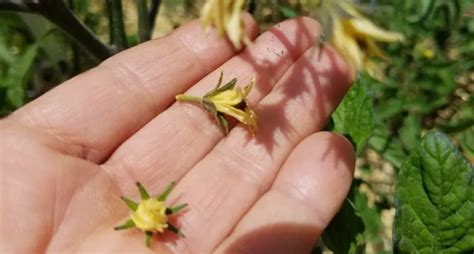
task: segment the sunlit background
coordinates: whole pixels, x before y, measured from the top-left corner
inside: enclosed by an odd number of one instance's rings
[[[368,1],[354,1],[360,12],[380,27],[403,34],[406,40],[399,43],[379,44],[387,59],[371,58],[378,71],[378,75],[363,74],[369,81],[367,86],[373,95],[374,107],[374,131],[358,158],[352,197],[352,201],[363,221],[365,228],[358,245],[369,253],[392,253],[392,224],[395,211],[394,190],[397,172],[408,155],[420,142],[422,133],[434,128],[441,130],[448,134],[462,152],[473,163],[474,159],[474,101],[472,97],[474,85],[474,5],[472,0],[436,0],[405,1],[372,0]],[[64,81],[98,64],[99,60],[81,45],[72,41],[61,29],[40,15],[21,12],[0,11],[0,114],[4,116]],[[163,0],[160,6],[151,37],[158,38],[166,35],[182,24],[199,17],[204,0],[191,1],[185,0]],[[248,2],[246,7],[254,16],[263,31],[281,20],[302,15],[318,15],[298,0],[260,0]],[[82,22],[87,25],[104,44],[110,44],[111,40],[108,13],[105,1],[79,0],[68,0],[68,5]],[[127,48],[140,43],[138,27],[139,13],[135,0],[124,0],[122,8]],[[331,35],[331,24],[324,24],[326,34]],[[120,48],[112,47],[111,53],[116,52]]]

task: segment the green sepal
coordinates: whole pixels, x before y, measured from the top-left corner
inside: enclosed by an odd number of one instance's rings
[[[176,184],[176,182],[172,181],[174,182],[171,182],[159,196],[157,199],[159,201],[165,201]]]
[[[216,116],[218,113],[218,112],[213,102],[212,102],[205,98],[203,98],[201,103],[205,110],[206,110],[212,114],[212,115]]]
[[[142,200],[146,200],[150,198],[150,196],[146,190],[140,182],[137,182],[136,184],[140,193],[141,198]]]
[[[114,230],[122,230],[131,228],[135,227],[135,222],[134,224],[133,220],[130,219],[128,220],[124,223],[121,225],[114,227]]]
[[[151,244],[151,241],[153,236],[153,232],[149,231],[145,231],[145,245],[150,248]]]
[[[171,214],[173,214],[177,213],[181,210],[188,206],[188,204],[186,203],[182,203],[184,204],[180,204],[173,207],[169,208],[171,212]]]
[[[168,228],[166,229],[172,232],[181,237],[186,237],[179,229],[172,224],[170,223],[168,223]]]
[[[135,202],[125,197],[121,197],[120,199],[125,203],[130,210],[135,211],[137,210],[138,206],[139,205]]]
[[[219,126],[224,133],[226,137],[227,136],[229,132],[229,125],[228,121],[223,114],[219,113],[215,115],[216,120]]]
[[[221,85],[223,80],[223,73],[221,70],[220,75],[218,81],[218,82],[215,89],[213,90],[217,90]]]
[[[219,127],[226,136],[229,132],[229,125],[228,121],[222,113],[218,112],[215,106],[212,102],[205,98],[203,98],[202,102],[202,106],[209,112],[214,116],[215,120],[219,126]]]
[[[215,90],[216,94],[218,92],[222,92],[228,90],[230,90],[234,88],[237,82],[237,78],[233,78],[232,80],[227,83],[223,86]]]
[[[207,97],[212,96],[216,94],[224,91],[229,90],[234,88],[237,82],[237,78],[235,78],[228,82],[223,86],[221,86],[223,78],[223,73],[221,72],[216,88],[205,94],[204,99]]]

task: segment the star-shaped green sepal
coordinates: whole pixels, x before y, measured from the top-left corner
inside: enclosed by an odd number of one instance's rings
[[[187,206],[187,204],[181,204],[171,207],[167,207],[164,203],[175,185],[174,181],[157,197],[154,198],[150,196],[144,187],[137,181],[137,186],[142,200],[138,203],[125,197],[121,197],[121,198],[130,210],[130,218],[124,223],[114,228],[116,230],[122,230],[132,228],[137,228],[144,232],[146,236],[145,241],[146,246],[150,247],[152,238],[155,233],[162,233],[166,230],[170,231],[180,236],[184,236],[179,229],[169,222],[169,216],[177,213]]]

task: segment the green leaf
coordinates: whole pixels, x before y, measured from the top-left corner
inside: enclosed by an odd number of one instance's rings
[[[410,150],[416,149],[416,148],[419,144],[421,140],[420,134],[422,129],[421,128],[421,117],[414,115],[410,115],[403,119],[403,124],[399,131],[400,139],[406,149],[412,151]]]
[[[375,128],[373,135],[370,139],[369,142],[370,147],[382,155],[384,159],[388,161],[393,164],[396,168],[400,168],[407,156],[407,155],[404,151],[403,147],[400,140],[389,131],[387,125],[380,125]]]
[[[282,14],[287,18],[293,18],[297,16],[298,16],[298,14],[295,10],[288,6],[284,5],[278,5],[279,8]]]
[[[358,253],[362,253],[363,247],[363,240],[364,224],[361,218],[350,201],[346,199],[340,210],[332,220],[328,227],[325,230],[322,236],[322,240],[325,246],[327,247],[336,254]]]
[[[7,99],[12,106],[16,108],[22,106],[25,102],[25,86],[29,79],[30,75],[30,71],[38,52],[38,47],[35,43],[34,45],[28,47],[22,55],[15,61],[10,65],[5,81],[3,86],[7,88]]]
[[[0,63],[4,62],[5,63],[10,64],[14,61],[14,57],[10,51],[8,47],[8,44],[7,39],[9,34],[8,32],[8,28],[6,25],[2,24],[1,26],[0,24]]]
[[[364,234],[364,242],[369,242],[373,244],[381,242],[381,237],[380,233],[382,228],[382,222],[380,216],[380,210],[374,205],[370,205],[368,198],[366,193],[362,192],[358,189],[356,189],[352,198],[351,199],[358,214],[361,218],[364,224],[365,229]],[[355,186],[360,187],[360,184]]]
[[[448,138],[443,133],[431,131],[424,137],[420,146],[414,151],[403,165],[400,172],[396,191],[397,203],[397,210],[394,227],[394,240],[395,248],[403,253],[466,253],[474,251],[474,168],[462,156]]]
[[[441,127],[442,130],[448,133],[454,133],[454,137],[459,145],[465,156],[472,162],[474,162],[474,97],[471,96],[470,100],[461,105],[461,107],[456,113],[450,120],[446,126]]]
[[[456,136],[461,148],[465,155],[469,158],[471,158],[471,162],[473,161],[474,157],[474,126],[472,126],[467,129],[457,134]]]
[[[367,78],[361,75],[349,91],[337,109],[332,116],[332,118],[334,125],[334,131],[348,137],[354,144],[356,152],[360,153],[365,143],[366,143],[372,132],[374,124],[373,117],[373,96],[366,86],[366,82]]]

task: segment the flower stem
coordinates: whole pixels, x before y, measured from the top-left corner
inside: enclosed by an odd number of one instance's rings
[[[109,16],[109,26],[111,42],[116,48],[119,52],[127,48],[127,39],[124,26],[123,13],[122,8],[122,4],[120,0],[106,0],[107,8]]]
[[[193,102],[200,103],[202,102],[202,98],[195,96],[188,95],[182,94],[176,95],[176,99],[181,102]]]
[[[148,12],[147,0],[137,0],[135,1],[138,13],[138,33],[139,41],[142,42],[150,40],[152,31],[150,25],[149,21]]]
[[[160,0],[152,0],[151,6],[148,18],[149,20],[151,34],[153,31],[155,26],[157,14],[158,14],[161,4],[162,1]]]

